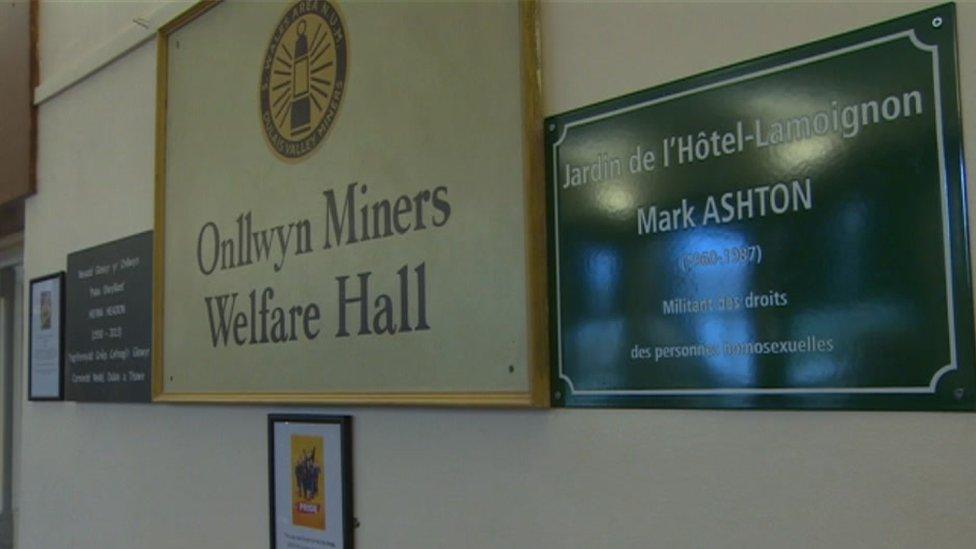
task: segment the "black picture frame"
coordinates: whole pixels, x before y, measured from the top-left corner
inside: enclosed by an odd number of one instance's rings
[[[64,314],[65,310],[65,271],[54,273],[31,279],[29,285],[28,340],[28,401],[63,401],[65,393],[64,372],[64,362],[65,322]],[[57,279],[58,297],[52,301],[51,306],[58,306],[57,362],[58,366],[58,390],[56,395],[35,396],[34,377],[34,309],[35,305],[34,298],[34,289],[35,285]]]
[[[352,549],[354,545],[353,530],[359,524],[354,516],[352,478],[352,416],[344,415],[288,414],[268,414],[268,421],[269,505],[270,549],[279,549],[277,542],[277,514],[280,510],[276,504],[277,489],[276,480],[276,426],[283,423],[290,423],[310,425],[335,425],[339,427],[339,475],[341,486],[341,532],[340,536],[341,544],[337,549]],[[337,473],[326,462],[325,467],[326,476]],[[290,462],[286,465],[290,470],[292,466]],[[289,482],[288,490],[290,496],[291,486]]]

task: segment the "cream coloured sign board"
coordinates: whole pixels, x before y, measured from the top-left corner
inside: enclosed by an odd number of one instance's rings
[[[154,399],[162,401],[237,401],[528,406],[546,404],[545,246],[534,4],[507,2],[408,3],[330,2],[329,1],[201,3],[160,32],[154,348]]]

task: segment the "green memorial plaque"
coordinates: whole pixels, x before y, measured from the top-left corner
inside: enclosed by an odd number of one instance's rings
[[[949,4],[843,35],[551,117],[547,121],[547,183],[550,190],[553,297],[553,403],[564,406],[918,409],[974,410],[973,315],[958,88],[954,6]]]

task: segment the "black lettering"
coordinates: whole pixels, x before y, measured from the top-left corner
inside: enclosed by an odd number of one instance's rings
[[[403,225],[401,222],[401,215],[410,213],[412,204],[411,199],[405,195],[400,197],[396,200],[393,215],[393,224],[398,234],[402,234],[410,230],[411,227],[409,221]]]
[[[426,289],[426,263],[422,263],[414,269],[417,276],[418,298],[418,320],[416,330],[429,330],[430,328],[427,322]]]
[[[199,269],[205,275],[209,275],[216,269],[218,260],[217,255],[217,250],[219,247],[219,231],[215,223],[209,221],[203,225],[198,236],[197,256]],[[204,233],[209,226],[212,230],[213,234],[213,248],[214,252],[209,270],[205,267],[203,259],[203,243]]]
[[[367,304],[368,302],[368,285],[371,272],[364,272],[357,275],[360,282],[360,294],[356,297],[346,297],[346,280],[350,277],[346,276],[335,277],[339,284],[339,327],[335,337],[345,337],[350,335],[346,327],[346,308],[348,304],[358,303],[360,308],[360,327],[358,335],[371,334],[368,318]]]
[[[445,225],[449,219],[451,214],[451,207],[444,197],[447,192],[447,188],[443,186],[435,187],[432,197],[432,203],[435,209],[439,211],[442,216],[440,220],[436,219],[432,220],[434,226],[441,227]]]
[[[373,237],[385,237],[392,236],[391,206],[388,200],[381,200],[373,204]],[[382,227],[379,225],[383,223]]]
[[[312,340],[319,336],[320,330],[316,329],[313,332],[309,325],[313,321],[318,321],[321,317],[320,308],[314,303],[310,303],[305,310],[305,315],[303,321],[304,334],[307,339]]]
[[[325,240],[324,249],[329,249],[333,246],[332,233],[336,234],[334,243],[337,247],[343,244],[342,240],[346,227],[348,227],[348,235],[345,243],[350,244],[358,242],[355,229],[354,217],[355,207],[355,189],[358,183],[354,182],[347,186],[341,216],[338,212],[334,191],[330,190],[324,191],[326,201]]]
[[[414,195],[414,206],[416,214],[414,229],[417,230],[422,230],[426,228],[423,218],[423,204],[430,201],[431,197],[431,194],[429,190],[424,190]]]
[[[224,345],[226,345],[230,328],[230,324],[229,320],[233,317],[236,306],[236,301],[237,293],[212,297],[205,297],[205,301],[207,308],[213,347],[217,347],[219,341]],[[215,323],[213,306],[214,302],[216,303],[218,322]],[[227,306],[229,302],[229,310]]]

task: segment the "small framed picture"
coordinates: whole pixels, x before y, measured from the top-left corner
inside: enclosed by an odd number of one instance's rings
[[[63,392],[64,292],[65,279],[63,271],[30,280],[29,369],[28,400],[63,400]]]
[[[354,547],[353,538],[354,519],[352,501],[351,416],[295,415],[273,414],[268,416],[270,505],[270,533],[272,549],[312,549],[331,548],[350,549]]]

